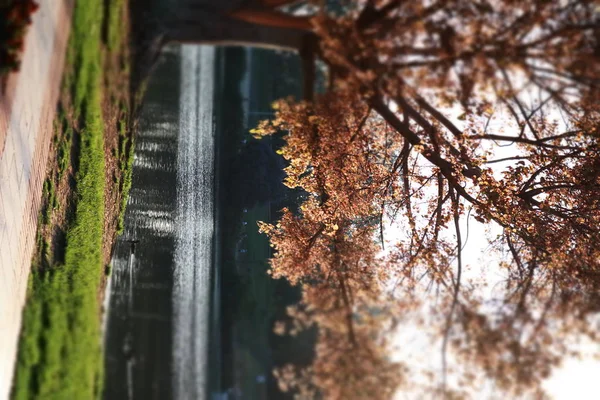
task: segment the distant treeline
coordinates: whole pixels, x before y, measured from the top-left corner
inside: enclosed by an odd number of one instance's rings
[[[240,317],[241,302],[248,301],[248,283],[236,268],[236,245],[239,241],[244,211],[259,205],[269,205],[271,220],[277,220],[280,208],[297,209],[299,192],[286,188],[283,184],[285,163],[282,157],[275,153],[282,143],[280,136],[258,142],[247,133],[260,118],[266,118],[272,102],[279,98],[300,94],[301,82],[300,65],[296,55],[257,50],[253,51],[254,64],[250,78],[251,82],[250,98],[245,98],[240,86],[251,61],[243,48],[227,48],[222,50],[224,79],[222,96],[219,102],[220,114],[218,133],[218,166],[220,170],[219,195],[222,269],[221,314],[222,330],[221,334],[223,358],[222,377],[222,388],[233,386],[233,372],[235,368],[232,352],[235,345],[233,335],[234,324]],[[267,262],[265,258],[262,278],[274,287],[267,305],[273,316],[269,329],[263,332],[270,349],[248,349],[252,353],[270,354],[269,365],[263,365],[270,372],[274,367],[286,364],[306,365],[311,363],[315,338],[314,332],[309,331],[295,337],[281,337],[273,333],[273,325],[276,321],[286,319],[286,307],[298,302],[301,296],[299,288],[290,286],[285,280],[274,281],[266,274]],[[267,388],[268,398],[287,399],[286,395],[280,392],[270,373],[267,377]],[[249,102],[251,111],[260,111],[247,117],[251,126],[245,127],[243,102]],[[248,229],[257,229],[253,223]]]

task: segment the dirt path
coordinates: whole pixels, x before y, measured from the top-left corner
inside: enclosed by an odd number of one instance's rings
[[[67,39],[71,20],[72,0],[38,0],[40,8],[33,17],[33,22],[27,34],[20,73],[10,76],[5,92],[0,95],[0,400],[7,399],[10,392],[21,322],[21,314],[25,299],[31,256],[35,239],[36,227],[46,164],[52,131],[53,120],[57,104]]]

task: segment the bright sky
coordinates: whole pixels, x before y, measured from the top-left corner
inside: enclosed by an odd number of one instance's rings
[[[548,394],[555,400],[596,400],[600,398],[599,380],[600,376],[600,361],[594,358],[592,353],[600,351],[600,344],[588,342],[581,346],[584,356],[580,359],[566,357],[563,363],[545,383],[544,387]],[[411,326],[404,325],[395,338],[395,358],[406,362],[410,365],[417,365],[439,372],[441,368],[441,341],[432,346],[425,338],[416,324]],[[486,256],[487,237],[486,228],[475,220],[471,220],[469,228],[469,240],[463,252],[466,276],[475,276],[483,272],[481,267],[487,267],[485,273],[492,281],[490,285],[500,282],[503,277],[501,271],[494,267],[494,261]],[[412,392],[400,391],[394,399],[399,400],[424,399],[418,392]],[[489,386],[480,391],[478,399],[487,399],[504,398],[501,393],[493,393]],[[449,368],[453,361],[449,357]],[[386,236],[393,235],[389,230]]]
[[[577,347],[582,350],[583,358],[565,357],[562,364],[544,384],[544,388],[554,400],[593,400],[600,399],[599,382],[595,379],[600,379],[600,360],[594,358],[593,353],[600,353],[600,344],[587,342]],[[506,277],[497,266],[498,260],[486,252],[488,238],[502,232],[498,230],[492,231],[471,217],[469,221],[468,240],[463,251],[464,279],[485,275],[491,289]],[[441,376],[441,340],[433,345],[426,339],[416,324],[410,325],[403,324],[401,332],[396,333],[394,357],[407,363],[435,371],[437,376]],[[506,399],[506,394],[494,392],[491,385],[483,385],[481,391],[475,395],[477,399]],[[403,390],[397,393],[395,400],[424,399],[421,393]],[[402,236],[400,227],[391,225],[386,228],[386,239],[393,240]],[[495,151],[494,159],[514,155],[514,148],[506,148]],[[490,123],[490,128],[508,128],[501,114]],[[462,219],[461,229],[464,242],[467,230],[466,218]],[[459,111],[451,110],[450,115],[454,114],[454,122],[460,127],[462,123],[456,119]],[[453,361],[449,354],[448,366],[451,370]],[[560,120],[560,114],[554,113],[554,119]],[[448,376],[448,382],[452,383],[452,375]],[[507,129],[506,135],[512,131]],[[422,314],[428,314],[425,309]],[[426,384],[428,378],[423,378]]]

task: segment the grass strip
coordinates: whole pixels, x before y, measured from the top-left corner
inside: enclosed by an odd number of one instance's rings
[[[121,192],[121,199],[119,207],[119,215],[117,225],[117,232],[120,236],[124,230],[124,219],[127,201],[131,187],[132,181],[135,139],[126,133],[126,125],[125,121],[121,121],[119,132],[119,140],[120,144],[119,149],[119,167],[121,174],[120,190]]]
[[[103,375],[103,361],[101,344],[99,291],[104,272],[102,249],[104,214],[105,171],[102,102],[103,89],[102,84],[102,33],[104,18],[108,19],[109,39],[120,40],[119,21],[113,14],[126,6],[126,0],[110,0],[108,10],[111,15],[104,15],[104,2],[100,0],[77,0],[74,11],[72,30],[67,51],[66,73],[63,79],[63,91],[70,95],[73,119],[63,126],[69,133],[76,132],[74,140],[78,141],[78,153],[75,158],[75,211],[69,220],[64,251],[64,262],[49,266],[33,265],[29,281],[27,304],[24,311],[21,337],[12,394],[13,400],[37,399],[52,400],[101,398]],[[66,168],[64,158],[59,167],[61,174]],[[52,188],[49,184],[44,195],[51,196]]]

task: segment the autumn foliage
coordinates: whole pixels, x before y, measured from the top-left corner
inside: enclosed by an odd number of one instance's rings
[[[385,280],[386,268],[378,257],[379,245],[372,240],[375,231],[373,222],[378,214],[379,204],[386,186],[390,183],[386,157],[392,149],[370,132],[386,128],[383,122],[370,119],[369,108],[340,93],[323,97],[318,112],[306,104],[290,105],[286,102],[279,102],[278,118],[253,131],[258,135],[273,133],[279,129],[293,130],[281,152],[290,163],[286,170],[286,186],[302,188],[311,195],[301,206],[302,216],[295,215],[289,210],[283,210],[283,216],[276,226],[260,223],[260,229],[269,235],[277,252],[272,262],[271,274],[276,278],[285,278],[294,284],[305,284],[302,303],[307,308],[293,312],[297,323],[303,328],[317,323],[320,332],[316,359],[309,375],[299,374],[305,378],[285,383],[298,388],[305,398],[314,398],[314,384],[329,398],[341,399],[359,395],[372,398],[389,398],[402,376],[400,366],[384,357],[385,341],[380,335],[387,323],[380,299],[383,294],[379,283]],[[282,382],[294,376],[291,366],[279,372]],[[348,107],[349,113],[341,115],[339,107]],[[372,152],[365,152],[365,147],[372,147]]]
[[[259,224],[276,251],[271,263],[271,275],[303,286],[303,301],[293,312],[298,329],[316,324],[320,334],[313,366],[303,371],[290,366],[276,372],[282,386],[304,398],[355,399],[388,399],[402,385],[408,386],[414,368],[392,360],[388,350],[392,329],[434,290],[438,306],[429,319],[441,348],[442,371],[421,389],[449,397],[467,397],[478,378],[491,380],[500,391],[515,395],[530,392],[542,396],[541,384],[569,349],[569,338],[582,334],[596,341],[595,317],[600,310],[600,28],[598,6],[594,1],[362,1],[353,3],[342,17],[321,11],[311,20],[320,43],[316,52],[328,67],[329,85],[327,92],[303,103],[287,99],[276,103],[276,116],[252,131],[258,136],[287,131],[282,155],[288,161],[286,185],[304,189],[308,195],[297,214],[285,209],[277,225]],[[503,273],[502,290],[491,299],[480,293],[487,279],[466,278],[462,250],[466,241],[465,227],[472,219],[489,226],[497,267]],[[458,376],[459,388],[446,383],[452,368]],[[385,235],[388,226],[396,226],[392,244]]]

